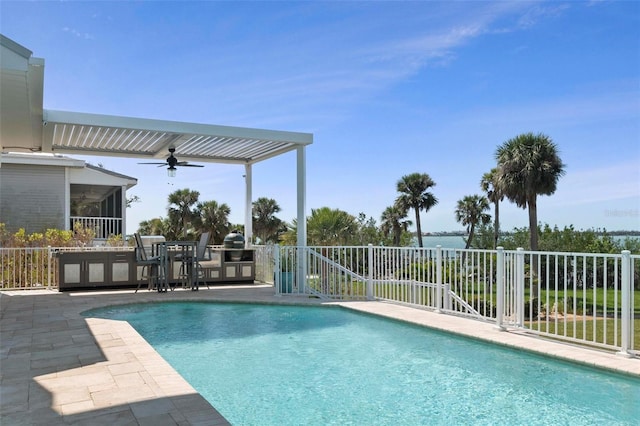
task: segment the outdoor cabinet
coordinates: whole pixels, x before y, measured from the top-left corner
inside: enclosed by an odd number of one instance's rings
[[[61,251],[56,254],[58,261],[58,287],[60,291],[103,288],[113,288],[134,287],[142,278],[142,266],[137,264],[134,250],[105,250],[103,251]],[[237,250],[217,249],[211,249],[210,258],[199,262],[199,281],[209,283],[230,283],[253,282],[255,278],[255,271],[254,250],[250,249]],[[170,284],[178,284],[185,279],[181,261],[175,258],[175,253],[170,252],[167,272]]]
[[[253,281],[255,276],[254,266],[252,262],[225,262],[224,272],[224,276],[225,280],[232,281],[243,281],[248,280]]]
[[[57,254],[59,265],[59,291],[87,288],[108,287],[130,285],[135,281],[135,254],[130,251],[101,251],[71,252],[61,252]]]
[[[114,285],[129,285],[132,279],[132,275],[135,275],[136,264],[135,261],[135,255],[130,252],[111,252],[109,255],[110,263],[109,261],[110,269],[110,282]]]
[[[202,268],[201,276],[203,280],[209,282],[213,282],[222,281],[222,268],[220,267],[204,267],[206,268]]]
[[[59,287],[60,291],[77,288],[92,287],[107,284],[107,274],[108,254],[101,252],[62,252],[58,254],[59,260]]]
[[[225,250],[225,260],[223,265],[224,281],[249,281],[253,282],[255,279],[255,273],[254,250],[250,250],[243,250],[239,260],[232,259],[232,253],[237,253],[237,250]]]

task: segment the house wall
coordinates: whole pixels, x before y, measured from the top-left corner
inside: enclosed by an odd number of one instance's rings
[[[2,163],[0,167],[0,222],[5,223],[7,230],[14,232],[23,227],[28,233],[41,232],[49,228],[66,229],[64,221],[65,201],[65,167],[23,165]]]

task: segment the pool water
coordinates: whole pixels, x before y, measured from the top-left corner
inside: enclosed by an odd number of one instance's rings
[[[640,420],[640,379],[605,372],[399,322],[354,312],[342,308],[187,302],[170,302],[112,307],[86,312],[86,316],[126,320],[205,398],[234,425],[458,425],[462,424],[503,425],[636,425]]]

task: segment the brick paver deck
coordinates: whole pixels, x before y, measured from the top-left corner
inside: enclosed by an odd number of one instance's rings
[[[151,425],[224,425],[229,423],[199,394],[126,322],[83,317],[79,314],[88,309],[118,304],[172,300],[199,300],[274,303],[320,304],[321,300],[302,297],[275,297],[273,287],[261,285],[216,287],[196,292],[178,290],[168,293],[121,291],[62,293],[44,290],[30,291],[5,291],[0,294],[0,424],[5,425]],[[501,332],[492,325],[467,319],[382,302],[342,302],[343,306],[494,342],[503,345],[521,348],[629,374],[640,376],[640,358],[629,359],[618,355],[535,338],[516,331]]]

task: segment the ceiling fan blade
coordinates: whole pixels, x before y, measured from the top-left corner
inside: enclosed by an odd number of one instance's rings
[[[170,155],[165,162],[141,162],[137,164],[143,164],[156,165],[159,167],[167,167],[168,165],[168,170],[175,175],[175,166],[186,167],[204,167],[204,165],[194,164],[190,164],[186,161],[178,161],[174,155],[175,148],[169,148]]]

